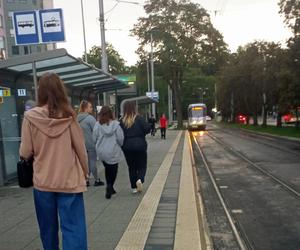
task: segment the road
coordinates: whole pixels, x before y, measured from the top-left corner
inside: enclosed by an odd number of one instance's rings
[[[206,132],[192,132],[191,137],[195,162],[199,179],[199,190],[201,194],[205,210],[207,227],[210,233],[211,243],[215,249],[275,249],[300,249],[300,141],[291,141],[284,139],[253,134],[241,130],[225,129],[210,123]]]

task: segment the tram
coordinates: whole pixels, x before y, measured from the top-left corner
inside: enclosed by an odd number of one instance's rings
[[[188,107],[188,130],[194,130],[192,129],[201,130],[205,130],[206,128],[206,120],[207,108],[205,104],[203,103],[197,103],[195,104],[190,104]]]

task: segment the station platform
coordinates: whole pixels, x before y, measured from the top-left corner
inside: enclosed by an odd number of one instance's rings
[[[161,140],[158,132],[155,137],[147,136],[148,146],[148,165],[146,177],[142,193],[132,194],[131,192],[127,167],[125,160],[119,165],[119,170],[115,186],[117,193],[110,200],[105,199],[105,186],[98,187],[90,186],[84,194],[88,232],[88,248],[95,250],[128,249],[132,250],[151,249],[158,250],[181,249],[198,250],[210,248],[206,240],[207,237],[202,225],[202,216],[201,202],[196,191],[198,188],[197,179],[194,174],[188,134],[186,131],[174,130],[167,130],[166,140]],[[38,228],[33,204],[32,189],[21,189],[16,184],[0,188],[0,250],[14,250],[19,249],[34,250],[43,249],[40,241]],[[104,169],[100,162],[98,168],[101,179],[104,180]]]

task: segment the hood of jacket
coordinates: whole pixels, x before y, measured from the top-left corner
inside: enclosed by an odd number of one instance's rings
[[[84,119],[90,115],[89,113],[83,112],[81,114],[80,112],[77,116],[77,120],[79,123],[84,120]]]
[[[112,135],[116,130],[119,124],[119,122],[115,120],[112,121],[108,124],[103,124],[98,127],[100,127],[99,130],[100,128],[100,133],[104,135]]]
[[[49,118],[49,113],[47,108],[39,107],[37,107],[25,112],[25,118],[29,120],[32,124],[44,134],[52,138],[60,136],[65,130],[69,128],[69,127],[73,121],[73,117],[57,119],[55,118]]]

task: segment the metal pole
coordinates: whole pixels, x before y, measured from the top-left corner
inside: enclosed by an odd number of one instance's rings
[[[150,83],[149,68],[149,63],[148,58],[146,62],[147,64],[147,87],[148,85],[147,91],[150,92]],[[149,112],[148,110],[149,113],[149,117],[151,117],[151,104],[147,105],[149,106]]]
[[[101,41],[101,49],[102,55],[101,66],[102,70],[106,73],[108,73],[108,64],[106,51],[105,34],[105,28],[104,17],[104,13],[103,0],[99,0],[99,19],[100,23]],[[106,93],[104,91],[103,96],[104,105],[108,104],[107,103]]]
[[[33,78],[34,82],[35,96],[36,105],[38,102],[38,92],[37,79],[36,64],[34,60],[32,63]]]
[[[152,33],[150,34],[151,42],[151,60],[150,58],[151,66],[151,86],[152,88],[151,93],[152,91],[151,95],[153,99],[154,90],[155,92],[154,85],[154,68],[153,51],[153,40]],[[152,112],[155,119],[156,119],[156,111],[155,107],[156,109],[155,103],[152,103]]]
[[[117,89],[115,91],[115,117],[118,121],[118,111],[119,113],[118,106]]]
[[[82,18],[83,34],[84,44],[84,48],[85,62],[88,62],[87,58],[87,54],[86,41],[85,25],[84,16],[83,4],[83,0],[81,0],[81,6]]]
[[[168,100],[169,116],[169,123],[172,124],[173,120],[173,114],[172,99],[172,90],[169,84],[168,87]],[[171,85],[171,81],[170,79],[170,83]]]

